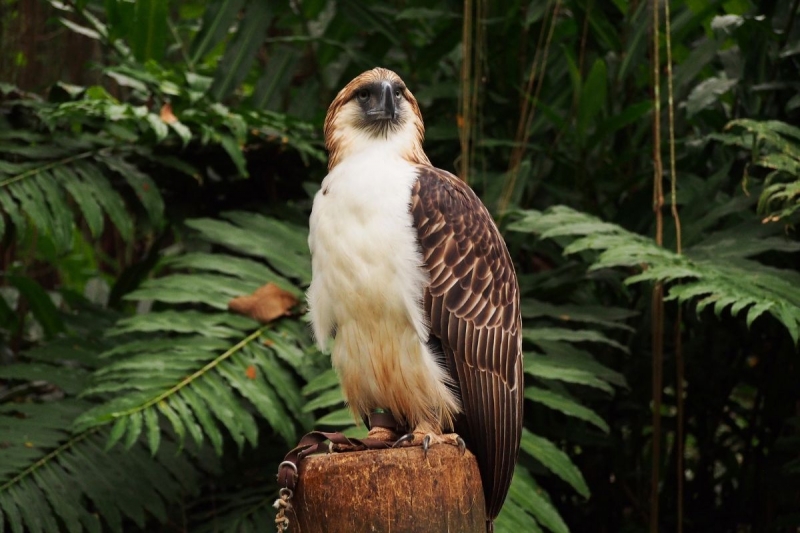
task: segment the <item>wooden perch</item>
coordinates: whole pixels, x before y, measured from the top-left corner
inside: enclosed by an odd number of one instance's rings
[[[432,533],[458,532],[465,533],[486,533],[485,507],[480,475],[475,457],[468,451],[462,456],[456,447],[439,444],[430,449],[426,460],[420,447],[412,447],[307,456],[299,465],[299,482],[292,501],[292,510],[289,514],[291,533],[427,532]]]

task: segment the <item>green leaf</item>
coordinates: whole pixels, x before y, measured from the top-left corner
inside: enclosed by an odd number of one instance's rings
[[[45,364],[31,363],[0,366],[0,378],[33,381],[46,381],[57,386],[69,394],[75,395],[82,391],[85,387],[89,380],[89,375],[84,369],[65,366],[54,366]]]
[[[7,190],[0,189],[0,207],[2,207],[4,212],[10,219],[18,234],[24,234],[27,225],[25,219],[20,211],[19,205],[17,203]]]
[[[286,46],[277,46],[273,50],[265,69],[256,84],[252,99],[252,105],[258,109],[268,109],[279,112],[282,106],[280,100],[281,93],[289,86],[296,64],[300,58],[300,53],[294,48]]]
[[[39,228],[42,232],[47,233],[52,224],[49,211],[45,200],[43,202],[44,194],[31,179],[25,179],[8,185],[7,190],[19,203],[21,210],[29,216],[35,227]]]
[[[180,395],[174,395],[170,397],[170,404],[175,410],[186,428],[198,446],[203,443],[203,430],[197,422],[191,410]]]
[[[141,434],[143,426],[144,418],[142,411],[135,411],[123,419],[127,421],[127,433],[125,437],[124,446],[126,449],[130,449],[138,440]]]
[[[223,442],[222,435],[216,425],[206,404],[204,399],[194,391],[192,387],[188,387],[181,390],[180,394],[186,405],[190,407],[193,413],[203,430],[203,432],[209,439],[217,455],[222,455],[223,449]]]
[[[34,475],[39,488],[43,491],[45,496],[52,506],[54,511],[64,523],[68,532],[73,533],[82,531],[80,524],[80,502],[76,496],[73,484],[58,476],[48,464],[37,471]]]
[[[591,342],[603,343],[618,349],[626,353],[629,352],[628,348],[598,331],[589,329],[583,330],[574,330],[565,328],[545,327],[529,328],[523,329],[523,338],[531,342],[536,343],[543,341]]]
[[[47,292],[34,280],[26,277],[14,275],[11,275],[6,278],[10,284],[17,288],[22,296],[28,304],[33,315],[42,327],[47,337],[51,338],[64,330],[64,324],[58,311]]]
[[[228,34],[232,25],[237,18],[241,9],[244,4],[244,0],[217,0],[212,3],[204,12],[201,28],[191,45],[189,57],[192,64],[196,64],[225,38]]]
[[[582,89],[577,120],[579,134],[583,135],[590,124],[606,103],[607,77],[606,67],[605,63],[601,58],[597,58],[593,65]]]
[[[246,160],[243,152],[243,148],[232,136],[226,135],[220,135],[218,139],[224,149],[235,165],[240,176],[245,177],[249,177]]]
[[[160,225],[162,221],[164,212],[164,202],[158,187],[154,181],[148,175],[141,171],[134,165],[120,158],[102,157],[101,161],[111,169],[123,177],[128,183],[144,207],[152,224],[156,226]]]
[[[128,213],[124,202],[121,197],[112,187],[96,166],[89,164],[82,164],[80,163],[75,166],[87,182],[91,184],[92,197],[102,208],[117,228],[122,238],[127,241],[131,240],[133,236],[133,223]]]
[[[294,288],[286,279],[278,276],[271,270],[261,263],[248,259],[228,255],[193,252],[165,259],[164,264],[174,269],[189,269],[221,273],[236,277],[252,284],[257,287],[268,282],[273,282],[285,289]]]
[[[55,167],[52,172],[61,185],[67,190],[79,208],[84,219],[93,237],[99,237],[102,233],[104,225],[104,218],[100,205],[94,200],[92,189],[92,185],[77,174],[70,167]]]
[[[526,513],[524,509],[513,500],[510,493],[505,502],[501,511],[494,524],[496,533],[518,533],[522,531],[534,533],[541,533],[543,531],[531,514]],[[531,502],[530,498],[524,501]],[[514,483],[512,479],[512,488]]]
[[[273,15],[272,8],[268,2],[250,1],[246,8],[238,30],[232,42],[228,45],[224,55],[219,64],[210,91],[211,96],[218,101],[224,100],[246,77],[256,57],[256,52],[264,41],[265,34]]]
[[[72,244],[74,227],[72,213],[64,198],[55,178],[52,174],[43,172],[37,175],[34,179],[44,197],[49,208],[50,217],[50,224],[48,228],[44,228],[51,237],[58,252],[68,251]]]
[[[550,390],[543,389],[538,387],[529,387],[525,389],[525,398],[559,411],[566,415],[581,419],[594,425],[606,433],[610,433],[610,428],[603,419],[598,416],[595,412],[583,406],[573,399]]]
[[[280,399],[273,389],[266,384],[263,375],[258,375],[256,368],[240,357],[236,357],[231,361],[227,361],[220,364],[218,368],[220,373],[228,382],[234,388],[254,405],[259,412],[282,437],[289,443],[295,438],[295,432],[289,414],[284,408]]]
[[[339,385],[339,380],[335,370],[332,368],[320,374],[306,384],[302,391],[304,395],[310,395]]]
[[[526,471],[518,467],[515,472],[509,492],[509,498],[523,509],[535,517],[537,521],[554,533],[569,533],[569,530],[556,509],[547,497],[545,492],[540,488]]]
[[[622,387],[628,386],[624,375],[601,364],[587,351],[567,342],[549,341],[538,340],[537,344],[541,352],[547,356],[549,361],[553,361],[558,365],[584,371],[612,384]],[[540,357],[536,353],[531,357]]]
[[[128,428],[128,418],[118,418],[114,425],[111,429],[111,432],[108,436],[108,442],[106,442],[106,450],[113,448],[116,443],[121,439],[125,432]]]
[[[361,2],[354,0],[344,0],[340,2],[339,7],[348,19],[361,28],[369,28],[373,31],[377,31],[396,46],[400,46],[400,42],[397,29],[392,26],[390,19],[384,16],[376,10],[370,9]]]
[[[206,379],[195,381],[191,388],[205,400],[206,405],[211,412],[226,428],[241,451],[245,441],[245,425],[254,426],[254,422],[251,415],[242,408],[228,389],[220,382],[219,378],[213,379],[213,376],[207,376]],[[253,434],[248,432],[248,439]],[[255,445],[254,439],[250,442]]]
[[[205,304],[220,310],[226,310],[231,299],[253,292],[259,286],[252,283],[245,282],[226,276],[203,274],[194,274],[190,275],[177,274],[147,281],[138,289],[125,296],[126,300],[151,300],[172,303],[198,303]]]
[[[307,403],[303,408],[304,412],[311,412],[317,409],[334,406],[338,406],[344,403],[344,395],[339,387],[326,391]]]
[[[0,510],[2,510],[8,518],[12,533],[24,533],[22,518],[19,513],[16,503],[12,497],[8,497],[6,498],[0,498]],[[10,496],[10,494],[12,489],[8,491]]]
[[[307,244],[300,246],[307,234],[294,228],[287,223],[282,224],[262,216],[247,213],[233,212],[225,214],[232,219],[235,225],[224,221],[208,219],[194,219],[186,222],[188,226],[200,232],[206,240],[225,246],[229,249],[265,259],[277,270],[288,277],[297,278],[305,284],[310,282],[310,260]],[[259,239],[254,239],[254,231],[259,231]]]
[[[168,33],[168,2],[161,0],[136,0],[134,12],[134,22],[131,27],[130,38],[132,51],[138,61],[143,62],[150,60],[159,60],[163,57],[166,46],[166,37]]]
[[[151,454],[151,455],[155,456],[159,447],[161,436],[161,432],[158,421],[158,416],[156,412],[153,408],[148,408],[143,410],[144,419],[147,431],[148,442]]]
[[[101,36],[98,32],[85,26],[80,25],[73,22],[65,18],[59,17],[59,21],[65,26],[74,32],[94,40],[100,40]]]
[[[623,320],[636,316],[637,311],[621,308],[612,308],[605,306],[571,305],[554,305],[550,303],[528,298],[521,301],[521,313],[524,318],[550,317],[566,323],[575,321],[599,325],[605,327],[623,329],[629,331],[633,331],[632,327],[625,324]]]
[[[109,334],[116,335],[132,332],[159,332],[194,333],[213,338],[228,338],[240,336],[243,330],[251,329],[259,324],[248,318],[227,314],[209,314],[192,311],[166,311],[144,315],[137,315],[119,321],[116,327],[111,330]]]
[[[170,422],[178,438],[178,442],[182,444],[185,437],[185,428],[180,418],[167,402],[168,401],[163,400],[157,403],[157,408]]]
[[[551,442],[528,431],[524,428],[521,443],[521,449],[539,461],[544,466],[574,488],[584,499],[590,497],[590,491],[581,473],[568,456]]]
[[[334,411],[323,416],[317,420],[316,424],[320,426],[334,426],[338,427],[345,426],[352,426],[355,422],[352,411],[348,408],[343,408]]]
[[[726,93],[738,84],[738,79],[732,79],[712,77],[701,82],[695,87],[692,90],[688,97],[686,105],[687,112],[687,116],[691,117],[703,110],[706,109],[720,101],[720,96]]]
[[[525,372],[533,376],[543,379],[557,380],[591,387],[600,389],[610,394],[613,394],[613,388],[604,381],[600,379],[592,372],[574,368],[551,357],[537,354],[533,354],[525,358],[524,366]]]

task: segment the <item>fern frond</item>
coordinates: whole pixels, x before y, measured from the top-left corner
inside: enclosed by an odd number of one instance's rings
[[[188,226],[200,232],[207,241],[221,245],[236,252],[260,258],[269,262],[272,267],[286,277],[298,279],[304,285],[310,283],[311,271],[307,240],[307,230],[285,222],[242,212],[231,212],[222,216],[228,220],[206,219],[197,219],[186,222]],[[285,286],[278,278],[275,283]]]
[[[302,290],[269,267],[291,274],[308,270],[308,252],[299,245],[306,240],[301,230],[252,213],[233,212],[223,215],[228,220],[201,219],[187,222],[204,240],[250,256],[255,259],[233,256],[227,253],[191,253],[166,260],[164,266],[176,272],[144,283],[141,288],[126,297],[133,301],[157,301],[162,307],[177,304],[192,304],[195,310],[166,310],[133,316],[119,321],[111,335],[134,334],[136,339],[113,348],[105,354],[114,361],[95,373],[94,382],[84,395],[111,398],[80,416],[75,422],[78,431],[113,423],[109,445],[120,441],[129,446],[144,433],[154,454],[161,443],[162,420],[170,425],[181,444],[188,434],[198,444],[207,439],[218,453],[222,453],[222,427],[241,449],[246,443],[255,446],[259,434],[254,410],[291,446],[295,443],[297,428],[309,429],[312,423],[293,372],[309,380],[317,372],[316,363],[306,355],[314,353],[307,330],[293,320],[282,320],[263,326],[249,318],[221,311],[233,297],[251,293],[268,280],[301,295]],[[268,234],[269,245],[262,244]]]
[[[714,134],[709,137],[729,145],[734,145],[752,151],[752,164],[772,171],[765,178],[765,186],[758,200],[758,212],[768,217],[764,221],[776,221],[782,218],[788,219],[800,210],[800,128],[775,120],[760,121],[749,119],[740,119],[729,122],[725,127],[725,133]]]
[[[56,132],[50,135],[32,134],[24,138],[6,135],[0,136],[0,154],[7,159],[0,167],[0,233],[4,232],[4,220],[10,221],[19,234],[24,234],[29,226],[50,238],[59,252],[68,250],[72,244],[76,220],[84,220],[92,235],[96,237],[102,233],[106,216],[111,221],[125,240],[131,240],[134,232],[134,222],[126,203],[111,180],[125,180],[146,211],[151,224],[157,226],[161,224],[164,209],[163,200],[158,189],[149,177],[125,160],[125,151],[116,150],[112,141],[86,134],[78,142],[74,142],[65,134]]]
[[[752,268],[744,268],[741,261],[732,261],[723,255],[721,259],[707,254],[700,245],[696,256],[692,247],[680,255],[659,246],[651,239],[628,231],[618,226],[560,205],[545,212],[529,211],[509,228],[516,231],[540,233],[543,238],[566,237],[573,241],[563,250],[566,255],[590,250],[600,252],[592,261],[591,270],[613,267],[643,268],[640,273],[627,278],[626,283],[646,281],[675,282],[669,288],[668,298],[684,302],[693,302],[699,311],[712,304],[717,315],[728,309],[734,316],[746,311],[747,325],[766,312],[770,314],[784,325],[794,342],[800,338],[800,286],[790,280],[797,279],[796,273],[763,267],[754,272]],[[800,251],[800,244],[781,240],[770,248],[779,251]],[[738,248],[746,250],[738,253],[748,256],[765,250],[761,244],[751,247],[741,241]],[[706,243],[714,241],[712,235]],[[748,265],[758,264],[749,260]]]
[[[94,429],[71,435],[70,430],[73,417],[88,407],[85,401],[65,399],[54,404],[7,404],[0,408],[0,427],[5,445],[0,455],[3,459],[0,476],[0,524],[5,517],[13,533],[32,532],[97,531],[101,529],[99,516],[89,510],[94,506],[111,531],[122,531],[122,522],[125,517],[143,528],[148,514],[164,522],[167,518],[167,503],[173,504],[186,495],[196,493],[198,485],[196,471],[184,456],[176,454],[176,447],[170,442],[165,442],[156,458],[157,466],[153,467],[153,457],[138,443],[126,451],[105,451],[102,446],[108,437],[105,430]]]
[[[167,520],[167,511],[187,495],[196,493],[199,483],[198,470],[185,455],[179,456],[171,437],[166,437],[159,454],[153,459],[141,442],[131,442],[128,452],[120,449],[105,451],[102,446],[109,437],[107,428],[93,428],[76,434],[71,431],[74,419],[92,407],[91,402],[75,398],[87,374],[85,368],[102,364],[97,355],[105,346],[92,338],[92,333],[83,331],[84,337],[64,337],[25,353],[25,360],[0,368],[4,378],[15,380],[45,379],[63,390],[66,398],[36,403],[11,402],[0,404],[0,530],[6,524],[12,532],[72,532],[109,530],[121,531],[124,520],[130,520],[142,527],[150,516],[163,522]]]

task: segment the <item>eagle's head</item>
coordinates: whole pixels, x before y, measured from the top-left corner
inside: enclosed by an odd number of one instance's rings
[[[412,162],[430,164],[422,148],[424,136],[424,125],[417,101],[399,76],[393,71],[382,68],[375,68],[359,75],[346,85],[338,94],[329,107],[324,126],[325,144],[329,154],[329,171],[348,156],[365,150],[380,149],[395,153]]]

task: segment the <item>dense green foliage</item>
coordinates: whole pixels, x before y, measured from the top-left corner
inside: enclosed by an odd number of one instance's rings
[[[310,200],[326,170],[320,130],[327,105],[343,83],[378,64],[398,71],[419,100],[427,128],[426,149],[436,165],[457,172],[475,188],[496,216],[515,260],[522,290],[526,382],[525,429],[518,470],[497,531],[644,531],[685,529],[695,531],[795,531],[800,525],[800,386],[800,268],[797,229],[800,211],[800,26],[797,0],[672,1],[654,30],[651,4],[626,0],[446,3],[321,0],[298,2],[83,0],[43,3],[53,31],[82,36],[81,45],[98,49],[84,85],[57,81],[45,87],[19,87],[0,77],[0,531],[262,531],[274,528],[275,470],[284,453],[311,427],[357,433],[328,360],[312,344],[303,307],[266,325],[228,311],[228,302],[271,281],[301,300],[311,276],[306,237]],[[0,7],[0,43],[11,43],[12,17],[24,17],[28,7],[12,1]],[[3,45],[0,66],[38,61]],[[59,63],[70,50],[49,51],[48,61]],[[661,204],[652,190],[666,188]]]

